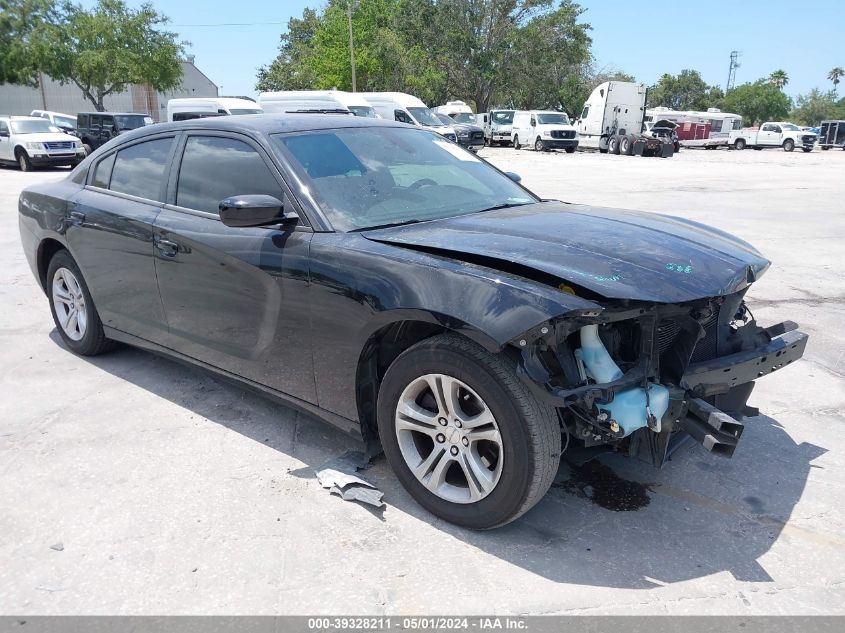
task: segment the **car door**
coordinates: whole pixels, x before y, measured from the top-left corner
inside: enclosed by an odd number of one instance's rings
[[[757,136],[757,144],[762,146],[766,146],[776,144],[773,138],[774,134],[774,130],[775,126],[772,124],[764,124],[760,129]]]
[[[276,166],[258,142],[244,135],[205,132],[187,132],[178,149],[180,163],[171,176],[167,203],[155,223],[155,259],[159,288],[169,326],[168,347],[190,357],[309,402],[316,402],[311,349],[309,294],[309,254],[312,231],[304,221],[268,227],[234,228],[224,225],[218,215],[219,201],[232,195],[267,194],[284,201],[286,210],[299,211]]]
[[[149,340],[160,342],[168,332],[157,285],[153,255],[153,222],[160,211],[166,190],[169,164],[176,147],[176,133],[143,138],[135,142],[122,145],[97,160],[91,167],[83,190],[73,198],[69,206],[66,237],[72,254],[80,267],[104,325]]]
[[[0,120],[0,161],[8,161],[14,159],[10,134],[10,129],[7,121]]]

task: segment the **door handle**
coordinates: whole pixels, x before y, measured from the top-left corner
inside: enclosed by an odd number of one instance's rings
[[[166,239],[156,238],[154,242],[155,246],[163,257],[174,258],[177,254],[179,249],[179,245],[172,241]]]
[[[77,211],[71,211],[68,215],[67,224],[75,226],[83,226],[85,219],[85,214],[81,212]]]

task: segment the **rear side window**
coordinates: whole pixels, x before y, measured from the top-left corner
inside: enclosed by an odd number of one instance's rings
[[[78,127],[83,128],[87,128],[89,124],[89,115],[78,115]]]
[[[161,201],[161,190],[168,159],[174,140],[173,138],[164,138],[139,143],[118,152],[113,166],[109,189],[114,191],[154,200]]]
[[[217,137],[190,136],[187,140],[178,177],[176,205],[183,207],[218,214],[219,202],[230,195],[265,194],[282,199],[281,188],[264,161],[257,151],[245,142],[236,139]]]
[[[97,165],[92,180],[91,185],[105,189],[108,189],[113,167],[114,166],[116,154],[113,153],[102,160]]]

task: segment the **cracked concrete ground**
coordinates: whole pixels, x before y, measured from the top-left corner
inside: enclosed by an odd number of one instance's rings
[[[380,516],[321,490],[312,469],[351,446],[346,437],[325,425],[190,368],[128,348],[92,360],[75,357],[60,345],[45,301],[24,261],[17,233],[16,202],[19,189],[31,183],[64,177],[63,170],[30,173],[0,170],[0,614],[220,614],[414,613],[795,614],[843,613],[845,601],[845,297],[845,152],[683,152],[668,160],[581,154],[549,154],[494,148],[481,152],[499,167],[522,174],[525,184],[545,197],[676,214],[717,226],[756,244],[775,264],[749,293],[752,310],[761,323],[793,318],[812,335],[805,359],[760,381],[751,400],[764,414],[749,421],[734,459],[720,460],[693,443],[682,448],[662,471],[610,455],[601,461],[624,479],[647,484],[649,504],[633,512],[603,510],[567,484],[567,466],[560,469],[559,482],[539,505],[516,523],[491,532],[470,532],[438,521],[410,500],[381,459],[365,475],[385,492],[386,511]]]

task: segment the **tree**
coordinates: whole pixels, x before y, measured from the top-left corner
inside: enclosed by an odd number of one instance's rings
[[[39,69],[38,59],[41,48],[39,34],[43,24],[54,21],[56,16],[56,8],[53,0],[0,0],[0,84],[9,83],[36,86]]]
[[[736,87],[727,93],[723,100],[723,110],[742,115],[746,122],[752,125],[759,124],[766,121],[783,119],[790,113],[791,101],[781,90],[766,79],[761,79],[753,83],[746,83]]]
[[[648,98],[648,107],[663,106],[675,110],[705,110],[712,106],[713,102],[721,97],[721,90],[714,86],[708,86],[697,70],[685,69],[676,76],[667,73],[661,76],[658,82],[650,88]]]
[[[91,11],[67,2],[62,8],[62,20],[46,25],[41,36],[45,52],[40,56],[39,65],[50,76],[63,83],[74,83],[99,111],[104,111],[104,98],[110,94],[123,92],[129,84],[147,84],[159,92],[178,86],[181,78],[180,56],[184,53],[184,42],[177,42],[177,34],[160,29],[169,19],[154,10],[151,4],[144,4],[137,10],[128,8],[122,0],[101,0]]]
[[[799,95],[796,99],[796,106],[790,115],[790,119],[798,123],[808,126],[817,126],[822,120],[838,118],[839,108],[836,102],[836,93],[833,91],[823,92],[817,88],[812,90],[806,95]]]
[[[841,67],[835,67],[830,71],[828,75],[828,79],[833,83],[834,87],[834,92],[836,92],[841,79],[845,74],[845,70]]]
[[[769,82],[781,89],[788,83],[789,79],[787,74],[783,69],[779,69],[772,72],[769,77]]]
[[[580,7],[569,0],[366,0],[352,13],[358,90],[400,91],[413,93],[428,103],[441,103],[453,97],[474,104],[478,111],[487,110],[491,103],[517,102],[552,106],[561,104],[560,87],[585,72],[591,59],[587,24],[579,23]],[[322,12],[306,11],[301,19],[292,19],[281,39],[278,57],[269,65],[259,69],[257,88],[262,91],[303,88],[352,88],[348,42],[348,0],[329,0]]]

